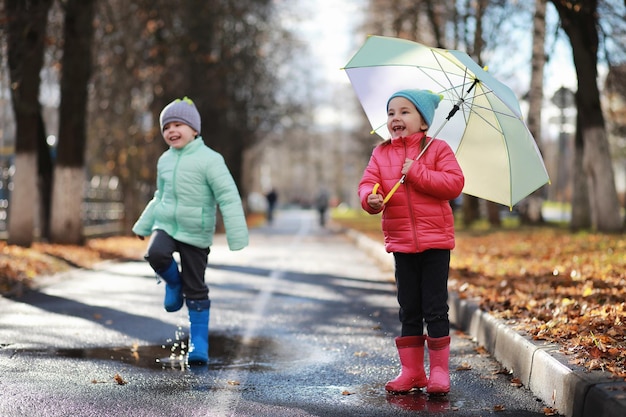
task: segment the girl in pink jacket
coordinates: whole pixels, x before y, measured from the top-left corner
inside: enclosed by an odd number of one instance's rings
[[[402,335],[395,339],[401,364],[401,373],[386,385],[386,390],[393,393],[404,393],[416,388],[427,387],[427,393],[444,394],[450,392],[449,361],[450,344],[447,293],[450,252],[454,247],[454,222],[452,209],[449,202],[459,196],[464,186],[464,176],[452,150],[445,141],[428,137],[426,133],[433,119],[435,110],[441,100],[440,96],[426,90],[400,90],[390,97],[387,104],[388,115],[387,126],[392,138],[375,147],[360,182],[358,191],[363,209],[372,215],[382,211],[382,225],[386,250],[393,253],[395,261],[395,275]],[[430,363],[430,377],[426,376],[424,368],[424,349],[427,341]],[[384,203],[384,198],[403,175],[404,181],[393,195]],[[424,335],[424,321],[427,326],[427,336]]]

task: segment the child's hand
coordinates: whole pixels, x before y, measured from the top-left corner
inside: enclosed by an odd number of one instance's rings
[[[382,195],[378,194],[369,194],[367,198],[367,202],[370,207],[375,210],[379,210],[382,208],[383,204],[383,199]]]
[[[406,175],[414,161],[413,159],[409,159],[407,158],[404,163],[401,172],[404,175]]]

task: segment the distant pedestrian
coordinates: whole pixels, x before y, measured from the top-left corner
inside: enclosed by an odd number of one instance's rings
[[[455,245],[454,219],[449,201],[455,199],[463,190],[464,176],[452,150],[446,142],[426,136],[433,118],[441,97],[425,90],[401,90],[390,96],[387,105],[387,126],[392,138],[378,145],[373,151],[358,188],[362,208],[370,214],[382,213],[382,225],[386,250],[393,253],[395,261],[395,275],[402,335],[395,340],[401,364],[401,374],[386,384],[386,390],[393,393],[404,393],[416,388],[427,388],[427,393],[444,394],[450,391],[449,362],[450,347],[447,286],[451,248]],[[406,176],[404,182],[385,204],[383,198],[393,187],[402,175]],[[427,342],[430,362],[430,377],[426,376],[424,365],[424,347]],[[427,326],[427,336],[424,336],[424,321]]]
[[[157,163],[157,187],[154,195],[133,227],[133,232],[142,239],[151,235],[145,258],[156,273],[166,283],[164,305],[165,311],[172,312],[180,310],[185,302],[188,309],[190,329],[188,359],[189,364],[206,364],[208,360],[208,329],[210,307],[209,290],[205,282],[205,273],[216,224],[216,213],[218,205],[223,218],[230,250],[241,250],[248,245],[248,230],[241,200],[235,183],[221,155],[205,145],[200,134],[201,118],[193,102],[188,97],[172,101],[160,113],[160,128],[169,149],[162,154]],[[173,256],[174,251],[180,255],[181,269]]]
[[[274,215],[274,213],[278,199],[278,195],[277,191],[273,188],[266,194],[267,206],[267,220],[270,225],[273,221]]]
[[[315,204],[318,212],[319,218],[319,224],[321,227],[325,227],[327,214],[326,215],[329,204],[329,192],[325,189],[321,189],[317,195]]]

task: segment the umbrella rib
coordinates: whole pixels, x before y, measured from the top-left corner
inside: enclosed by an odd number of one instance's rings
[[[486,85],[480,82],[479,79],[479,83],[483,88],[487,88],[487,91],[482,90],[478,93],[474,94],[471,107],[476,107],[487,111],[495,114],[518,120],[521,119],[513,114],[512,114],[497,110],[492,107],[483,106],[475,103],[475,98],[483,96],[486,97],[491,94],[497,98],[495,92]],[[464,100],[462,104],[467,104]],[[470,108],[469,111],[475,111]]]
[[[471,107],[476,107],[476,108],[485,110],[498,115],[504,116],[508,118],[519,120],[519,118],[515,116],[502,111],[496,110],[490,107],[484,106],[477,104],[473,103],[472,102]],[[465,107],[469,107],[464,101],[463,104]],[[475,111],[470,108],[469,111],[473,112],[477,112]]]
[[[474,107],[473,103],[472,106],[464,106],[468,109],[468,113],[472,113],[477,117],[481,119],[495,130],[503,135],[503,131],[498,124],[497,126],[482,115],[477,111],[472,109],[471,107]],[[476,105],[475,107],[479,107],[478,108],[487,110],[493,113],[500,114],[504,116],[510,117],[510,116],[503,113],[494,111],[491,109],[481,106]],[[467,122],[467,119],[469,116],[466,119]]]
[[[491,94],[495,97],[499,99],[502,103],[505,106],[514,114],[517,112],[508,104],[500,99],[499,95],[490,87],[479,80],[480,85],[487,91],[482,91],[478,95],[478,93],[474,95],[474,97],[481,96],[487,96]],[[492,109],[491,107],[487,107],[488,110],[504,115],[509,117],[520,118],[516,116],[515,117],[508,114],[504,112],[500,112]]]
[[[472,82],[477,79],[480,84],[490,90],[479,94],[474,94],[474,97],[481,95],[494,94],[497,98],[497,94],[487,85],[481,82],[479,78],[474,74],[470,72],[466,65],[460,66],[443,54],[431,49],[431,53],[435,61],[439,65],[439,70],[443,73],[452,89],[455,89],[460,86],[453,86],[453,83],[448,74],[444,69],[438,55],[440,55],[442,59],[444,59],[452,64],[456,65],[463,70],[463,92],[470,78]],[[463,102],[465,101],[467,91],[461,94],[461,96],[455,97]],[[513,117],[505,113],[496,111],[491,108],[484,108],[486,109],[503,115],[509,117]],[[443,90],[447,92],[451,90]],[[504,103],[509,108],[508,104]],[[455,90],[452,91],[456,94]]]
[[[428,78],[431,80],[436,84],[442,88],[442,91],[450,91],[450,88],[454,88],[452,81],[448,78],[446,73],[446,78],[448,82],[448,83],[447,85],[444,83],[440,81],[427,72],[421,67],[416,67],[417,71],[418,70]],[[446,87],[448,86],[446,85],[450,86],[451,87]]]
[[[431,52],[435,61],[438,65],[440,70],[444,75],[447,81],[449,86],[454,86],[454,84],[450,78],[448,72],[444,70],[442,63],[437,55],[433,49]],[[463,77],[462,91],[464,90],[468,80],[468,71],[465,67]],[[464,99],[463,95],[458,95],[456,88],[453,88],[453,94],[456,95],[455,99]],[[444,84],[441,86],[445,88]]]
[[[465,99],[465,95],[470,91],[465,91],[465,87],[474,82],[478,78],[472,73],[469,70],[465,65],[460,66],[454,62],[454,61],[440,53],[436,53],[436,51],[432,49],[431,53],[433,54],[435,60],[439,66],[440,71],[446,76],[446,78],[452,87],[453,83],[449,76],[447,71],[443,67],[441,63],[440,58],[445,60],[463,70],[463,81],[462,88],[463,92],[456,99]]]

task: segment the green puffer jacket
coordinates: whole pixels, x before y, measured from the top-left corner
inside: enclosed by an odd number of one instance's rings
[[[216,222],[216,213],[218,205],[225,225],[228,245],[231,250],[240,250],[248,245],[248,230],[240,196],[235,183],[221,155],[205,145],[200,136],[181,149],[170,148],[159,158],[157,166],[157,191],[131,230],[139,236],[149,236],[156,228],[164,231],[177,240],[201,248],[206,248],[212,245]]]

